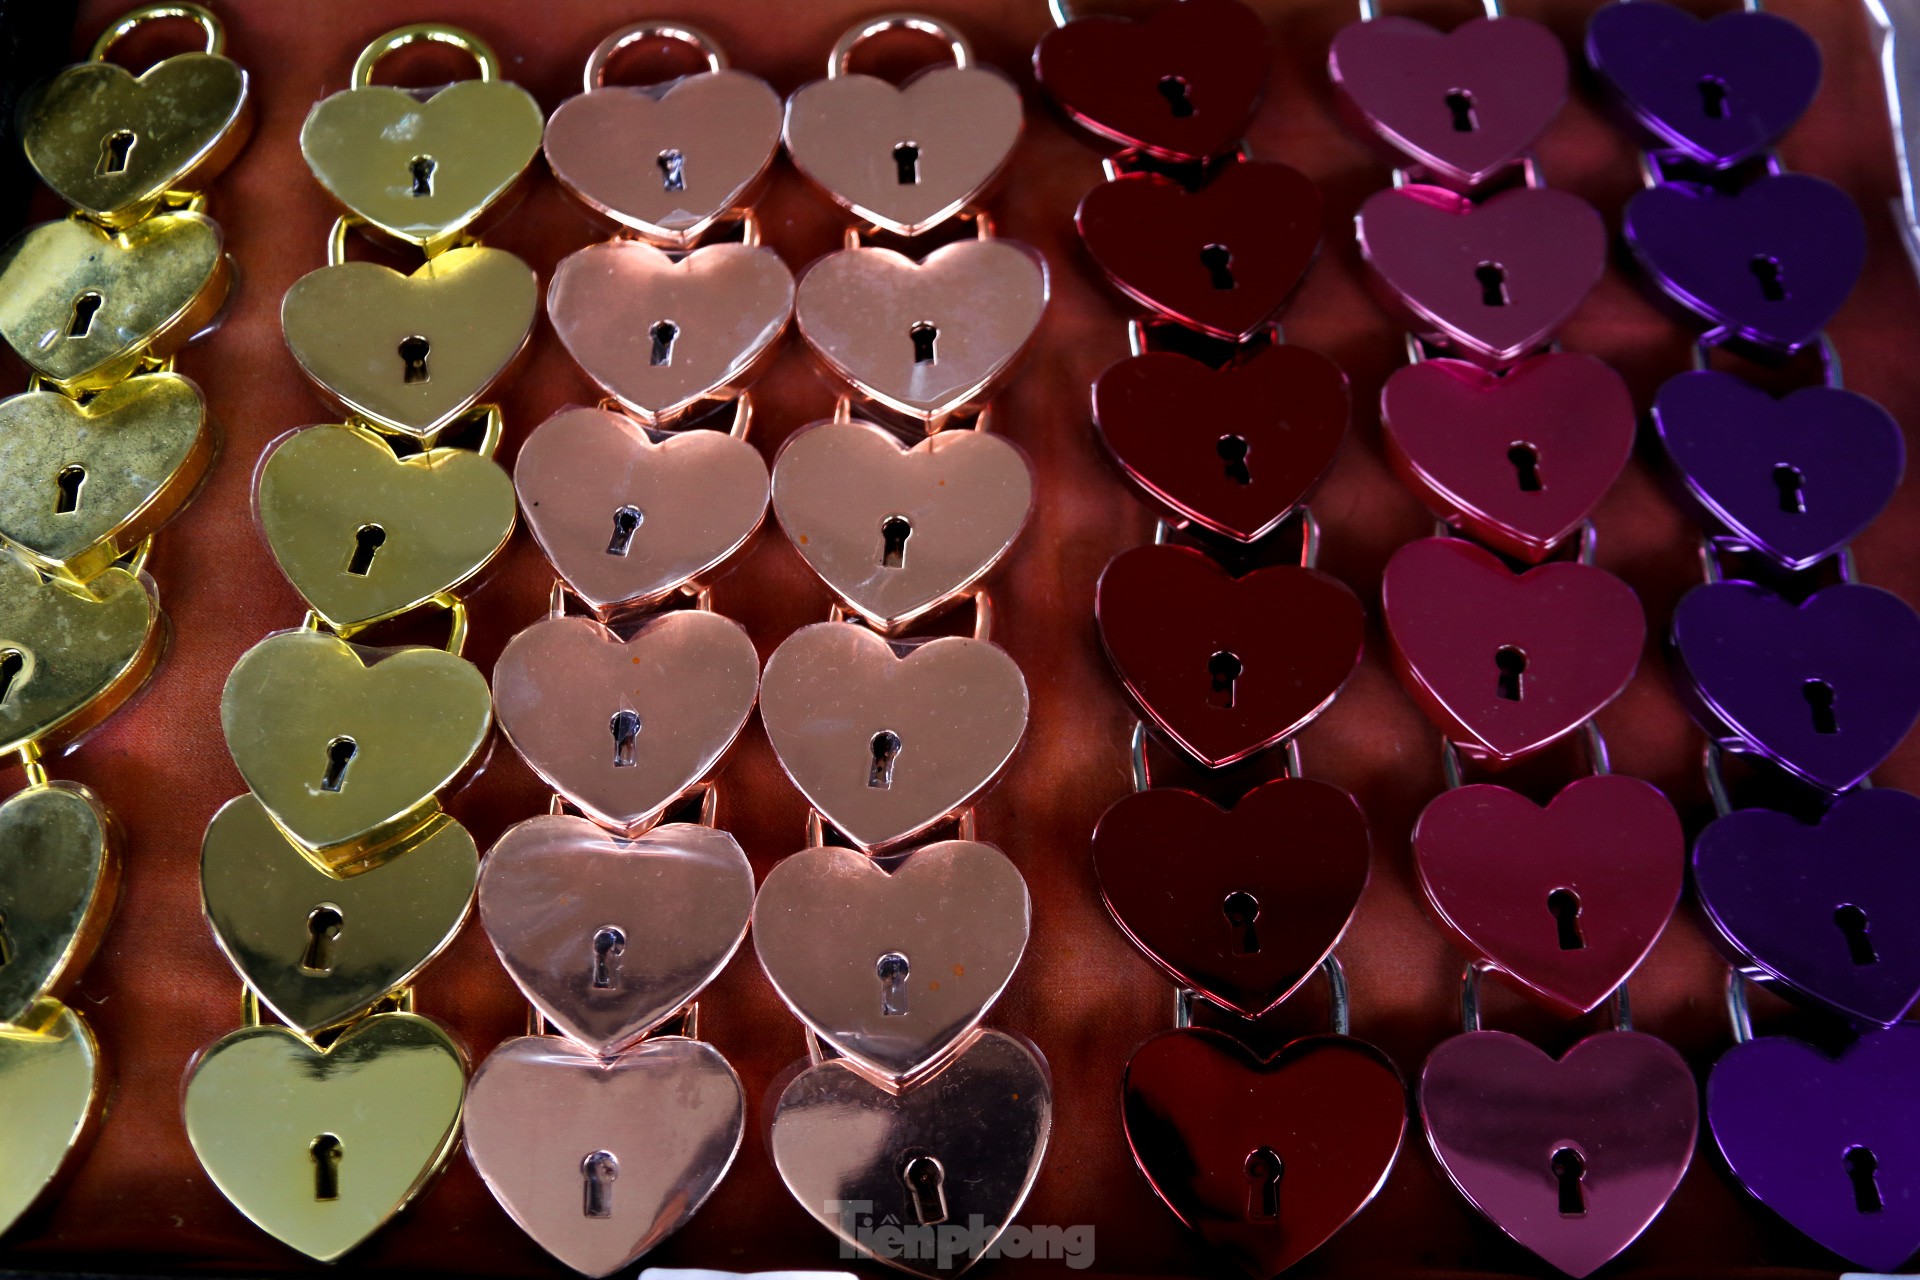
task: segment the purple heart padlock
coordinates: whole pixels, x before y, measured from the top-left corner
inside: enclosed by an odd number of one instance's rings
[[[1635,0],[1601,7],[1590,20],[1586,40],[1586,58],[1652,147],[1671,148],[1700,163],[1720,169],[1764,152],[1798,120],[1812,100],[1821,80],[1821,55],[1817,43],[1795,23],[1765,11],[1733,11],[1704,20],[1668,4]]]
[[[1901,483],[1906,453],[1900,427],[1884,409],[1866,397],[1834,387],[1807,387],[1780,398],[1724,372],[1701,370],[1678,375],[1661,386],[1653,406],[1653,422],[1689,493],[1710,518],[1743,543],[1792,570],[1803,570],[1836,553],[1879,515]]]
[[[1705,1089],[1708,1126],[1734,1175],[1756,1198],[1805,1235],[1857,1265],[1877,1271],[1899,1270],[1920,1247],[1920,1064],[1920,1024],[1905,1023],[1863,1036],[1836,1058],[1792,1037],[1767,1036],[1736,1044],[1714,1065]]]
[[[1858,1025],[1887,1026],[1901,1020],[1920,992],[1920,798],[1897,790],[1876,788],[1843,794],[1815,824],[1766,809],[1744,809],[1721,816],[1699,835],[1692,856],[1695,890],[1724,950],[1747,977],[1836,1011]]]
[[[1770,353],[1791,354],[1813,341],[1849,295],[1861,271],[1866,249],[1864,221],[1850,196],[1829,182],[1805,174],[1764,175],[1734,195],[1685,181],[1664,183],[1640,192],[1627,205],[1623,228],[1628,246],[1662,292],[1711,326],[1703,340],[1711,345],[1729,342]]]
[[[1671,631],[1679,690],[1704,728],[1736,749],[1763,756],[1803,780],[1834,793],[1859,783],[1897,747],[1920,715],[1920,615],[1893,593],[1864,584],[1842,583],[1818,591],[1797,605],[1751,582],[1729,581],[1698,586],[1681,599],[1674,612]]]

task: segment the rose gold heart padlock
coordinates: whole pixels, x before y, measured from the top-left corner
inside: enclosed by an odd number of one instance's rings
[[[584,72],[585,92],[561,103],[547,123],[543,150],[560,183],[589,208],[657,245],[686,250],[730,208],[750,203],[778,147],[782,112],[781,100],[760,77],[728,68],[725,55],[708,35],[681,22],[651,21],[626,26],[608,35],[590,54]],[[607,64],[624,49],[653,39],[691,45],[706,61],[709,70],[645,86],[607,85]]]

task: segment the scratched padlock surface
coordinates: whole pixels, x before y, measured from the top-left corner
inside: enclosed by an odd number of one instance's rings
[[[636,16],[585,0],[445,0],[428,8],[385,0],[333,0],[324,23],[279,0],[218,0],[234,56],[252,71],[260,109],[255,139],[210,196],[244,276],[226,327],[179,362],[205,388],[226,449],[201,499],[158,541],[151,566],[177,637],[154,688],[53,771],[95,787],[129,833],[124,904],[77,994],[118,1083],[101,1139],[50,1215],[0,1243],[0,1265],[135,1270],[311,1271],[227,1206],[193,1161],[180,1120],[179,1082],[191,1053],[239,1023],[238,985],[199,918],[198,859],[205,823],[242,786],[219,737],[218,690],[238,655],[267,632],[297,624],[302,607],[275,569],[249,513],[250,472],[266,443],[291,427],[331,420],[280,339],[279,299],[298,276],[322,264],[333,210],[300,161],[296,135],[312,101],[345,85],[354,56],[378,32],[427,17],[472,27],[549,112],[578,87],[581,62],[607,28]],[[999,426],[1036,462],[1035,518],[995,578],[996,638],[1024,668],[1034,702],[1028,739],[980,812],[980,837],[1004,848],[1028,880],[1034,905],[1031,949],[989,1023],[1032,1037],[1052,1064],[1057,1104],[1054,1140],[1022,1222],[1094,1226],[1093,1270],[1212,1275],[1220,1268],[1153,1198],[1131,1163],[1120,1133],[1120,1071],[1135,1045],[1171,1023],[1170,985],[1132,949],[1101,907],[1088,850],[1095,818],[1127,789],[1128,710],[1093,630],[1093,581],[1112,554],[1148,540],[1151,519],[1106,459],[1086,417],[1089,383],[1126,351],[1127,304],[1078,245],[1071,212],[1100,175],[1098,152],[1069,134],[1034,89],[1028,57],[1047,20],[1041,0],[931,0],[926,10],[958,25],[1023,88],[1028,122],[1006,186],[991,202],[1003,232],[1044,251],[1055,294],[1028,362],[998,401]],[[1249,135],[1254,155],[1295,165],[1322,186],[1325,247],[1286,318],[1288,339],[1332,356],[1353,379],[1356,421],[1313,505],[1326,530],[1321,566],[1354,588],[1368,609],[1367,656],[1339,701],[1301,737],[1307,773],[1355,792],[1373,825],[1374,875],[1340,955],[1352,980],[1355,1032],[1381,1046],[1411,1078],[1434,1046],[1457,1030],[1458,956],[1420,906],[1407,842],[1415,815],[1442,784],[1437,737],[1388,669],[1378,618],[1380,574],[1394,547],[1430,532],[1430,519],[1389,470],[1376,415],[1381,381],[1402,361],[1400,331],[1365,290],[1350,218],[1389,170],[1337,117],[1323,61],[1334,32],[1355,15],[1347,0],[1253,0],[1276,37],[1272,85]],[[1920,295],[1888,212],[1898,187],[1864,9],[1848,0],[1774,0],[1768,7],[1809,27],[1826,53],[1826,85],[1782,149],[1787,166],[1836,181],[1860,203],[1871,239],[1863,281],[1830,328],[1854,387],[1907,423],[1920,422],[1920,384],[1900,375],[1920,335]],[[835,1242],[783,1190],[766,1151],[767,1090],[804,1042],[745,948],[703,1000],[702,1029],[739,1069],[749,1097],[749,1134],[736,1166],[700,1216],[649,1260],[662,1265],[843,1267]],[[1598,510],[1599,562],[1641,592],[1652,638],[1627,693],[1600,717],[1617,769],[1667,788],[1694,830],[1707,814],[1697,735],[1672,693],[1657,643],[1678,596],[1697,580],[1694,525],[1664,493],[1643,447]],[[1478,1220],[1412,1134],[1382,1194],[1351,1226],[1292,1275],[1545,1274],[1542,1265]],[[1701,1150],[1669,1209],[1625,1258],[1636,1275],[1829,1274],[1838,1264],[1738,1193],[1711,1152]],[[373,1272],[560,1275],[456,1156],[445,1178],[353,1260]],[[827,48],[848,24],[885,6],[857,1],[686,0],[669,11],[715,35],[737,66],[766,76],[783,95],[823,73]],[[1717,957],[1687,907],[1655,948],[1632,988],[1636,1025],[1673,1043],[1700,1073],[1728,1044]],[[1687,337],[1621,273],[1618,254],[1562,340],[1619,368],[1643,414],[1661,381],[1688,366]],[[419,1009],[449,1024],[477,1057],[524,1027],[525,1005],[472,924],[419,981]],[[1547,181],[1598,206],[1612,235],[1638,182],[1633,145],[1580,90],[1537,148]],[[715,607],[745,624],[764,659],[789,632],[826,616],[828,594],[776,533],[718,586]],[[723,780],[722,822],[738,833],[760,876],[803,843],[803,802],[781,777],[756,716]],[[489,671],[509,635],[545,612],[551,575],[525,531],[473,595],[472,657]],[[524,372],[503,390],[506,463],[547,413],[597,396],[542,318]],[[526,200],[485,237],[549,277],[559,258],[601,237],[544,171]],[[781,160],[761,209],[766,239],[796,269],[838,246],[842,216]],[[1856,546],[1861,577],[1920,604],[1920,480],[1910,480]],[[756,389],[755,441],[764,451],[832,408],[831,388],[791,342]],[[484,846],[547,802],[534,776],[503,746],[479,781],[450,805]],[[1487,1022],[1558,1050],[1589,1029],[1530,1011],[1490,985]],[[1544,19],[1571,52],[1595,0],[1511,0],[1510,12]],[[394,59],[394,73],[427,84],[469,73],[432,51]],[[1323,999],[1312,982],[1273,1021],[1302,1034],[1324,1026]],[[1875,777],[1886,785],[1920,789],[1920,743],[1909,742]],[[1388,7],[1441,23],[1478,10],[1469,0],[1411,0]],[[81,52],[125,0],[87,0],[74,39]],[[1059,1265],[1003,1260],[993,1275],[1057,1274]],[[10,364],[1,391],[24,385]]]

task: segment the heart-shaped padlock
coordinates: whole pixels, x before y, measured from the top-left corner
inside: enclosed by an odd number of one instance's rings
[[[1270,69],[1271,42],[1264,19],[1238,0],[1162,0],[1135,21],[1106,13],[1076,17],[1041,38],[1032,57],[1039,82],[1073,121],[1101,138],[1169,160],[1202,160],[1232,149],[1242,138],[1262,98]],[[1057,20],[1065,14],[1064,6],[1052,10]]]
[[[20,1024],[39,1000],[61,996],[80,975],[96,950],[119,897],[120,834],[114,819],[90,790],[74,782],[36,780],[0,804],[0,847],[8,851],[0,866],[0,939],[4,939],[6,963],[0,967],[0,1025]]]
[[[1317,251],[1321,236],[1321,202],[1317,186],[1300,171],[1278,163],[1235,161],[1225,164],[1204,185],[1192,190],[1169,178],[1150,172],[1125,173],[1086,192],[1076,213],[1076,226],[1090,253],[1117,287],[1138,302],[1178,322],[1229,341],[1245,341],[1271,320],[1294,292]]]
[[[433,446],[400,458],[386,438],[364,425],[324,425],[295,430],[269,446],[256,474],[255,509],[259,525],[280,568],[308,604],[330,627],[349,632],[409,611],[469,581],[491,562],[513,532],[515,507],[512,481],[491,455],[499,436],[499,411],[489,409],[486,437],[478,451]]]
[[[467,1071],[463,1051],[436,1022],[409,1012],[379,1012],[354,1023],[322,1048],[281,1026],[255,1024],[229,1034],[201,1052],[189,1068],[182,1100],[186,1132],[198,1160],[219,1190],[255,1225],[295,1250],[323,1262],[335,1261],[378,1230],[434,1178],[457,1143]]]
[[[0,1232],[10,1229],[57,1183],[64,1165],[88,1141],[103,1102],[98,1043],[80,1015],[54,1000],[43,1000],[0,1026],[0,1123],[5,1123],[11,1157],[0,1169]]]
[[[1349,587],[1312,568],[1279,565],[1236,577],[1199,550],[1171,545],[1146,545],[1122,552],[1107,564],[1096,587],[1095,612],[1103,644],[1131,699],[1154,725],[1186,753],[1211,768],[1231,764],[1290,737],[1330,704],[1359,662],[1364,638],[1364,611]]]
[[[916,1088],[891,1094],[838,1060],[823,1061],[797,1074],[779,1096],[768,1141],[782,1179],[803,1208],[851,1249],[913,1274],[954,1277],[988,1253],[1025,1202],[1048,1145],[1053,1118],[1050,1070],[1036,1048],[1009,1033],[984,1030],[947,1068]],[[965,1223],[963,1238],[948,1251],[909,1251],[886,1244],[888,1234]]]
[[[1915,832],[1920,830],[1920,798],[1893,789],[1875,788],[1844,793],[1814,824],[1762,808],[1725,813],[1699,834],[1692,857],[1694,884],[1703,909],[1733,963],[1753,979],[1838,1012],[1858,1026],[1886,1026],[1900,1021],[1920,995],[1920,946],[1906,923],[1920,913],[1920,864],[1911,855]]]
[[[128,700],[149,679],[164,650],[168,632],[152,578],[118,567],[109,568],[81,588],[49,580],[12,555],[0,554],[0,755],[10,754],[29,744],[74,743]]]
[[[997,69],[975,65],[970,44],[956,28],[923,15],[888,15],[850,27],[828,56],[827,77],[801,86],[787,102],[783,133],[787,150],[796,167],[841,206],[873,226],[905,236],[918,235],[975,203],[1003,168],[1022,130],[1022,110],[1019,89]],[[926,68],[898,87],[875,76],[848,74],[854,50],[868,39],[894,29],[912,30],[939,39],[951,52],[954,65]]]
[[[1646,631],[1644,612],[1631,586],[1587,563],[1553,562],[1515,575],[1491,552],[1460,539],[1438,536],[1405,544],[1389,560],[1382,582],[1382,610],[1394,660],[1405,686],[1440,731],[1466,755],[1497,765],[1533,753],[1570,734],[1621,693],[1637,667]]]
[[[549,166],[562,185],[591,209],[656,244],[685,250],[728,209],[747,202],[765,173],[779,144],[782,104],[770,86],[756,75],[728,68],[723,53],[711,38],[684,23],[653,21],[628,25],[606,36],[587,59],[584,92],[561,103],[547,122],[543,147]],[[708,71],[643,86],[609,86],[605,78],[607,63],[625,47],[651,39],[666,39],[692,46],[708,61]],[[632,156],[655,156],[652,167],[631,163]]]
[[[1386,290],[1417,328],[1475,362],[1494,368],[1507,366],[1547,344],[1598,281],[1604,270],[1608,237],[1604,223],[1593,207],[1574,195],[1548,188],[1526,187],[1503,191],[1480,203],[1438,186],[1412,184],[1375,193],[1363,205],[1355,221],[1361,251]]]
[[[402,857],[343,878],[323,870],[277,828],[257,798],[245,794],[226,803],[209,823],[202,845],[200,875],[203,909],[222,953],[267,1007],[296,1030],[311,1035],[358,1015],[410,980],[450,943],[466,918],[479,865],[475,842],[460,824],[448,819]]]
[[[476,245],[447,249],[407,275],[378,263],[346,261],[346,221],[337,222],[329,238],[329,265],[300,277],[282,298],[281,319],[286,341],[301,369],[333,403],[377,426],[430,442],[446,427],[467,415],[523,351],[537,314],[540,288],[530,267],[510,252]]]
[[[514,188],[539,149],[544,125],[540,105],[525,89],[500,79],[501,67],[491,48],[471,32],[430,22],[398,28],[375,39],[357,57],[348,88],[315,103],[301,129],[300,150],[314,176],[344,209],[381,233],[437,255]],[[372,85],[374,66],[389,53],[425,40],[467,52],[478,66],[478,79],[456,82],[423,97],[403,88]]]
[[[1045,261],[1029,247],[995,238],[947,243],[918,261],[892,250],[869,247],[846,248],[817,260],[800,279],[794,311],[801,333],[821,360],[862,394],[909,416],[931,423],[982,402],[1025,347],[1039,323],[1050,293]]]
[[[744,396],[736,405],[734,431],[688,430],[670,433],[646,426],[619,412],[581,407],[564,408],[535,428],[519,449],[513,481],[530,530],[569,589],[598,614],[653,603],[710,573],[740,549],[760,526],[768,501],[770,480],[766,461],[744,437],[751,410]]]
[[[1585,57],[1651,146],[1674,149],[1690,159],[1717,169],[1760,155],[1786,133],[1810,105],[1822,78],[1820,46],[1800,27],[1783,17],[1751,7],[1720,13],[1705,20],[1675,5],[1612,3],[1597,10],[1588,22]]]
[[[1174,981],[1246,1018],[1257,1018],[1282,1002],[1311,976],[1343,936],[1369,878],[1369,836],[1365,816],[1348,793],[1317,780],[1290,778],[1262,783],[1226,810],[1194,792],[1158,787],[1124,797],[1105,812],[1094,830],[1092,852],[1103,900],[1127,936]]]
[[[667,823],[629,841],[579,817],[546,814],[512,826],[488,852],[477,889],[480,918],[503,966],[547,1021],[595,1054],[610,1055],[625,1049],[681,1009],[724,968],[746,933],[754,896],[752,869],[736,840],[723,829],[685,823]]]
[[[473,664],[453,653],[424,647],[372,651],[318,630],[305,628],[272,634],[240,656],[221,695],[221,725],[236,768],[278,827],[323,866],[335,873],[404,851],[411,840],[432,835],[440,812],[436,793],[462,775],[487,742],[492,718],[486,679]]]
[[[1025,733],[1029,703],[1027,685],[1016,663],[1000,647],[981,639],[948,635],[920,642],[892,642],[859,624],[829,621],[804,627],[789,636],[767,661],[761,688],[761,719],[784,772],[823,818],[862,849],[877,850],[914,836],[955,815],[998,775]]]
[[[968,1040],[1011,979],[1027,943],[1031,909],[1027,886],[1013,862],[992,845],[957,839],[917,847],[888,868],[858,850],[832,846],[811,847],[780,862],[766,878],[755,900],[753,936],[760,963],[772,985],[796,1015],[855,1070],[894,1090],[938,1072]]]
[[[626,639],[592,618],[554,614],[519,631],[502,651],[494,670],[494,704],[503,731],[529,766],[560,794],[600,824],[628,836],[652,824],[670,804],[712,774],[751,714],[758,688],[758,655],[744,628],[729,618],[698,608],[654,614]]]
[[[689,1221],[723,1179],[738,1150],[745,1130],[745,1097],[739,1079],[721,1053],[705,1042],[672,1036],[649,1040],[609,1059],[555,1036],[525,1036],[504,1042],[481,1063],[468,1087],[464,1115],[465,1145],[471,1161],[503,1208],[539,1244],[572,1269],[588,1276],[606,1276],[629,1265]]]
[[[1685,837],[1672,805],[1658,789],[1637,778],[1602,773],[1571,782],[1544,807],[1505,787],[1481,783],[1446,790],[1425,806],[1411,838],[1421,889],[1436,918],[1470,959],[1502,971],[1531,996],[1564,1013],[1585,1012],[1597,1007],[1638,968],[1671,918],[1684,884]]]
[[[1622,232],[1630,249],[1662,294],[1710,326],[1702,341],[1712,346],[1726,341],[1765,353],[1790,354],[1813,342],[1850,294],[1866,260],[1865,222],[1850,196],[1830,182],[1803,174],[1779,173],[1762,176],[1734,195],[1689,182],[1665,182],[1636,194],[1626,207]]]
[[[215,323],[227,298],[232,276],[220,228],[205,215],[190,211],[155,215],[121,231],[109,230],[79,216],[31,227],[0,252],[0,333],[33,372],[58,388],[77,395],[106,388],[134,373],[144,359],[165,359]]]
[[[838,418],[809,424],[788,437],[774,460],[771,501],[780,523],[802,557],[852,610],[881,630],[894,631],[959,598],[1001,560],[1023,528],[1033,503],[1033,472],[1023,452],[1006,438],[980,430],[943,430],[909,447],[885,428],[863,421]]]
[[[558,336],[589,376],[643,422],[667,426],[700,403],[737,394],[772,356],[794,307],[793,277],[777,253],[759,243],[755,232],[747,242],[709,245],[676,257],[637,240],[617,239],[589,246],[568,256],[556,267],[548,296],[548,312]]]
[[[1406,16],[1387,15],[1349,24],[1336,34],[1328,55],[1329,74],[1344,106],[1386,143],[1424,169],[1423,175],[1466,190],[1485,182],[1525,152],[1558,114],[1567,97],[1567,59],[1558,39],[1547,27],[1524,18],[1501,16],[1477,17],[1446,33]]]
[[[1730,581],[1697,586],[1675,606],[1671,631],[1680,691],[1708,732],[1767,758],[1805,782],[1837,793],[1857,785],[1897,747],[1920,717],[1920,615],[1891,591],[1856,583],[1841,583],[1814,593],[1797,605],[1753,583]]]
[[[1834,386],[1808,387],[1779,398],[1732,375],[1703,369],[1671,377],[1658,391],[1651,412],[1663,444],[1696,504],[1737,539],[1792,570],[1804,570],[1835,554],[1879,515],[1901,484],[1906,453],[1902,431],[1889,413],[1867,398]]]
[[[1638,420],[1627,384],[1611,367],[1588,355],[1556,352],[1527,357],[1499,376],[1464,360],[1423,360],[1395,370],[1382,389],[1381,414],[1388,455],[1398,477],[1439,517],[1507,555],[1537,564],[1578,529],[1619,475],[1632,452]]]

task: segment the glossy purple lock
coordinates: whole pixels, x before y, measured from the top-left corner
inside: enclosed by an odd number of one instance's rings
[[[1628,203],[1622,228],[1629,247],[1663,294],[1707,322],[1706,345],[1732,344],[1764,353],[1790,355],[1814,340],[1850,294],[1862,268],[1866,249],[1864,220],[1849,195],[1829,182],[1803,174],[1781,173],[1761,177],[1734,195],[1692,183],[1669,181],[1640,192]]]
[[[1810,105],[1821,80],[1821,55],[1817,43],[1795,23],[1766,12],[1736,10],[1705,19],[1655,0],[1635,0],[1600,8],[1590,20],[1585,44],[1587,59],[1651,147],[1673,149],[1702,164],[1719,168],[1759,155],[1785,134]]]
[[[1706,1115],[1710,1131],[1733,1174],[1755,1198],[1813,1240],[1859,1266],[1889,1272],[1901,1268],[1920,1247],[1920,1063],[1920,1024],[1904,1023],[1866,1035],[1834,1057],[1800,1040],[1778,1036],[1749,1038],[1743,992],[1730,1000],[1735,1009],[1736,1044],[1714,1065],[1706,1085]]]
[[[1781,399],[1726,373],[1698,369],[1669,379],[1656,394],[1652,416],[1665,446],[1689,492],[1708,517],[1740,542],[1793,570],[1803,570],[1837,553],[1880,514],[1900,484],[1906,452],[1900,427],[1884,409],[1867,398],[1833,386],[1803,388]]]
[[[1678,691],[1707,732],[1735,750],[1763,756],[1803,781],[1837,794],[1859,783],[1899,745],[1920,715],[1920,616],[1897,595],[1876,587],[1847,582],[1825,588],[1796,605],[1753,583],[1711,582],[1687,593],[1675,608],[1671,631]]]
[[[1920,995],[1920,798],[1897,790],[1877,788],[1846,793],[1814,824],[1783,813],[1751,807],[1722,815],[1699,835],[1692,856],[1694,888],[1723,950],[1748,979],[1837,1012],[1859,1026],[1888,1026],[1900,1020]]]

